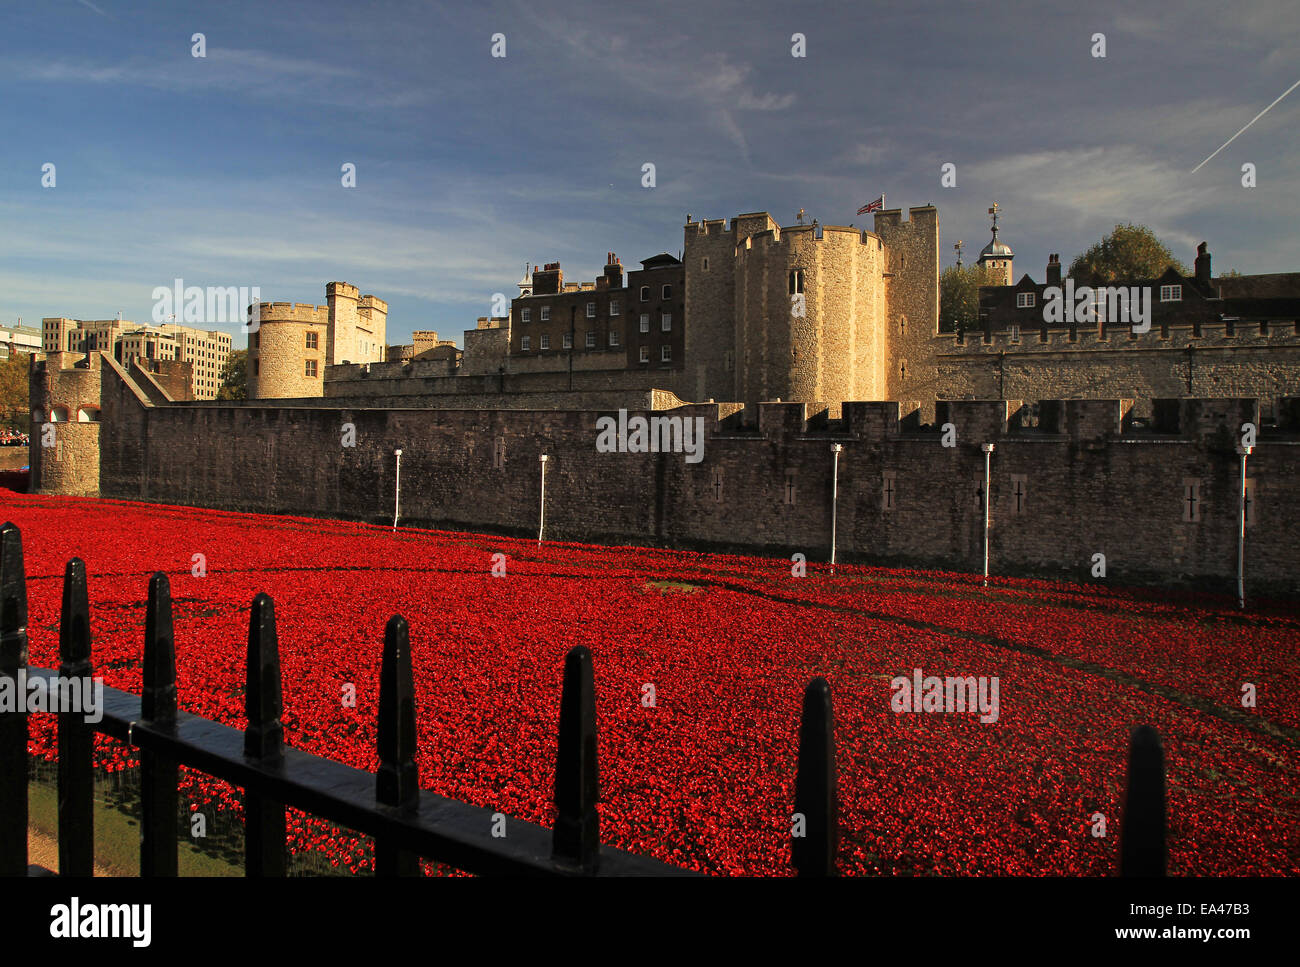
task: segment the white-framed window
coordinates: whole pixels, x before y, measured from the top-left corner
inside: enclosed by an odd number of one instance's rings
[[[531,321],[531,308],[523,308],[521,311],[521,321],[526,323]]]
[[[612,330],[609,333],[609,347],[618,347],[620,344],[619,332]]]
[[[644,302],[649,301],[650,295],[650,288],[647,284],[640,287],[640,301]]]
[[[639,361],[642,363],[648,363],[649,359],[650,351],[648,346],[642,345],[639,351]]]
[[[586,348],[596,348],[596,334],[593,330],[586,333],[586,340],[585,342]]]
[[[642,313],[640,316],[640,332],[647,333],[650,331],[650,316],[646,313]]]
[[[1010,341],[1017,344],[1020,340],[1020,327],[1016,324],[1012,324],[1010,327]]]
[[[521,337],[520,347],[521,351],[531,351],[531,337],[526,335]]]
[[[610,301],[609,306],[609,315],[613,317],[620,315],[620,304],[619,300],[615,299]]]
[[[661,300],[669,300],[672,296],[672,284],[662,284]]]
[[[1017,293],[1017,308],[1033,308],[1036,304],[1036,293],[1030,292]]]
[[[802,269],[798,269],[790,272],[789,277],[789,294],[800,294],[804,292],[804,273]]]
[[[550,348],[550,334],[542,334],[540,337],[540,349],[547,350]]]
[[[671,362],[671,346],[667,345],[663,345],[661,348],[661,362]]]
[[[596,302],[588,302],[586,305],[586,318],[595,318],[596,314]]]
[[[671,313],[661,313],[661,331],[670,333],[672,325],[672,317]]]
[[[550,306],[540,307],[540,321],[549,321],[550,317]]]
[[[1160,302],[1181,301],[1181,285],[1162,285],[1160,288]]]
[[[313,359],[305,360],[305,377],[316,377],[317,373],[317,361]]]
[[[563,349],[572,349],[572,334],[567,332],[563,334]]]

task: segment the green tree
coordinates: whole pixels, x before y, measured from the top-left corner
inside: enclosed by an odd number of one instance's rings
[[[217,393],[217,400],[243,400],[247,398],[247,364],[248,350],[233,350],[229,355],[223,367],[221,375],[221,384]]]
[[[978,322],[979,310],[979,286],[988,284],[984,268],[978,265],[959,266],[953,265],[942,271],[939,278],[940,296],[940,327],[945,331],[960,331],[973,329]]]
[[[27,432],[30,421],[29,392],[29,355],[21,352],[12,352],[7,359],[0,361],[0,426],[20,432]]]
[[[1133,279],[1150,279],[1159,277],[1171,266],[1182,275],[1190,275],[1189,269],[1174,257],[1168,247],[1149,228],[1139,225],[1115,225],[1111,233],[1075,258],[1069,268],[1068,275],[1078,282],[1091,285],[1104,284]]]

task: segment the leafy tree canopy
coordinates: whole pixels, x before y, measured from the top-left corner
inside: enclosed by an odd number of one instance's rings
[[[978,321],[979,309],[978,287],[988,284],[984,267],[977,265],[951,266],[941,272],[939,281],[940,295],[940,328],[945,331],[957,331],[974,329]]]
[[[1105,284],[1132,279],[1151,279],[1160,276],[1171,266],[1182,275],[1190,275],[1189,269],[1174,257],[1168,247],[1149,228],[1139,225],[1115,225],[1111,233],[1075,258],[1070,265],[1068,275],[1083,284]]]
[[[247,364],[248,350],[232,350],[223,367],[220,386],[217,393],[217,400],[243,400],[247,398]]]

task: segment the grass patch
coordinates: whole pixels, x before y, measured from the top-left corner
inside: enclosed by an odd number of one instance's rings
[[[663,593],[690,593],[703,590],[704,585],[683,581],[661,580],[652,580],[645,583],[645,588],[659,591]]]

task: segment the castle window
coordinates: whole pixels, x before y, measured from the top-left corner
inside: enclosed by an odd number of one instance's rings
[[[310,331],[306,333],[306,341],[305,345],[307,349],[318,349],[318,333]]]
[[[639,352],[639,361],[642,363],[649,363],[649,346],[641,345]]]
[[[504,469],[505,461],[505,453],[506,441],[504,437],[496,437],[493,452],[493,465],[494,469]]]
[[[1010,327],[1010,341],[1013,343],[1020,343],[1020,327],[1016,324],[1012,324]]]
[[[521,311],[521,321],[526,323],[531,321],[531,308],[523,308]]]
[[[313,359],[305,360],[305,376],[313,378],[317,376],[317,361]]]
[[[667,300],[671,299],[672,293],[672,288],[671,284],[666,284],[662,285],[661,300]]]
[[[609,315],[613,317],[620,315],[620,304],[619,300],[611,300],[609,304]]]
[[[803,270],[794,270],[790,272],[789,281],[789,294],[799,294],[804,292],[804,274]]]
[[[1163,302],[1176,301],[1181,301],[1181,285],[1161,285],[1160,291],[1159,301]]]
[[[671,362],[672,357],[671,352],[671,346],[667,345],[663,345],[661,348],[661,362]]]
[[[1017,308],[1033,308],[1036,303],[1036,294],[1032,292],[1023,292],[1017,294]]]
[[[882,492],[881,509],[887,511],[895,510],[897,492],[896,471],[882,471]]]
[[[1160,327],[1160,339],[1167,340],[1169,337],[1169,324],[1167,320],[1162,320]]]
[[[563,349],[573,349],[573,340],[572,333],[567,332],[563,334]]]
[[[784,505],[791,506],[795,505],[797,492],[796,483],[796,472],[793,468],[785,470],[784,493]]]
[[[709,267],[709,261],[707,257],[702,258],[702,271],[708,271]]]
[[[550,317],[550,306],[544,306],[540,308],[540,321],[549,321]]]
[[[640,301],[645,302],[649,301],[650,295],[650,288],[647,284],[640,287]]]
[[[1201,338],[1202,336],[1201,321],[1198,319],[1193,321],[1192,336],[1194,338]]]
[[[1225,331],[1224,333],[1225,337],[1235,337],[1236,333],[1235,320],[1224,320],[1225,326]]]
[[[1071,323],[1069,328],[1068,341],[1072,343],[1077,341],[1078,335],[1078,329],[1077,324]]]
[[[672,327],[672,317],[671,313],[663,313],[661,316],[661,331],[666,332],[670,332]]]
[[[1048,329],[1045,324],[1040,327],[1038,339],[1039,343],[1046,343],[1048,340]]]
[[[609,333],[609,347],[618,347],[620,343],[619,332],[612,330]]]
[[[650,318],[649,314],[644,313],[640,315],[640,332],[644,333],[648,333],[650,329]]]
[[[540,337],[540,349],[547,350],[550,348],[550,338],[549,334],[542,334]]]
[[[596,305],[593,301],[586,304],[586,318],[595,318],[596,314]]]
[[[255,358],[253,361],[253,375],[256,376],[260,375],[260,358]]]
[[[1259,324],[1259,334],[1266,337],[1269,333],[1269,320],[1261,320]]]
[[[1188,477],[1183,479],[1182,518],[1183,522],[1201,522],[1201,479]]]
[[[526,335],[521,337],[520,347],[521,351],[531,351],[531,337]]]
[[[724,364],[727,371],[734,371],[734,353],[728,350],[725,354]]]
[[[586,340],[585,342],[586,348],[596,348],[596,334],[593,330],[586,333]]]
[[[723,478],[722,470],[720,469],[714,469],[712,477],[711,492],[715,502],[722,502]]]

